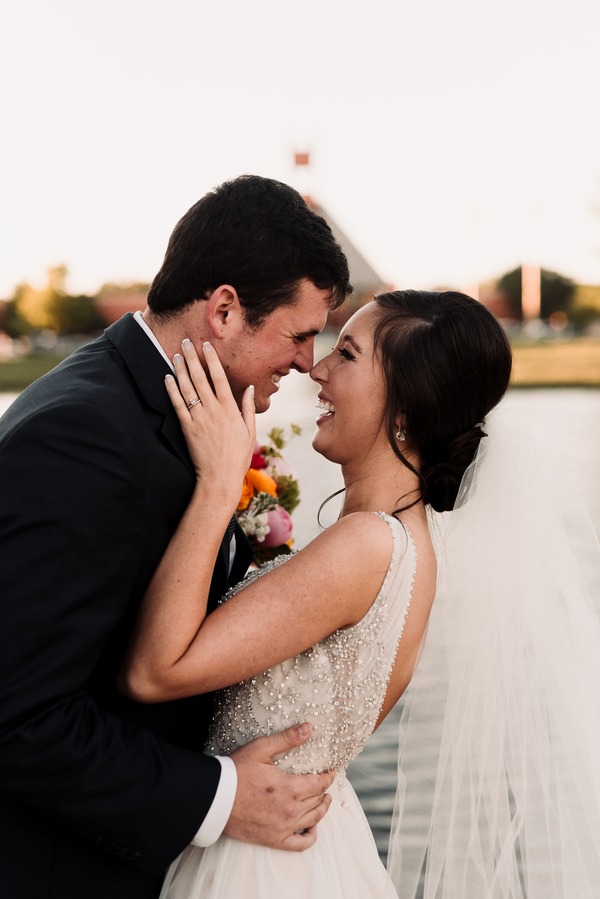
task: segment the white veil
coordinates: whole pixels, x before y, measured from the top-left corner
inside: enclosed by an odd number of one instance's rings
[[[478,455],[465,475],[454,512],[441,516],[438,589],[421,658],[406,697],[400,724],[398,789],[387,865],[401,899],[590,899],[600,897],[600,622],[576,557],[582,551],[600,574],[600,550],[591,525],[576,506],[567,526],[570,536],[577,521],[577,547],[568,538],[564,518],[572,497],[556,497],[557,472],[545,467],[534,437],[501,407],[487,418]]]

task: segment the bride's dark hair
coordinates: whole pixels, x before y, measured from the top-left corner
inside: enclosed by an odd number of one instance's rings
[[[503,396],[509,384],[512,361],[510,346],[504,330],[491,312],[479,302],[459,292],[403,290],[381,294],[374,298],[379,312],[374,334],[375,351],[379,354],[387,389],[387,398],[384,419],[389,442],[400,461],[419,477],[420,493],[410,505],[422,500],[438,512],[453,509],[463,474],[473,459],[484,432],[481,425],[485,417]],[[406,429],[406,447],[415,451],[421,459],[420,469],[415,468],[402,451],[396,436],[399,415]]]

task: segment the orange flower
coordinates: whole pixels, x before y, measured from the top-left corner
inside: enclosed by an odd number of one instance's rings
[[[250,468],[246,474],[243,484],[241,496],[237,507],[237,511],[242,511],[247,508],[256,493],[263,492],[271,495],[277,498],[277,486],[275,480],[266,474],[264,471]]]
[[[251,483],[246,475],[244,479],[241,496],[237,507],[237,511],[242,511],[248,507],[254,495],[254,491]]]
[[[250,468],[247,473],[246,476],[256,493],[262,492],[267,493],[277,498],[277,486],[275,480],[263,471]]]

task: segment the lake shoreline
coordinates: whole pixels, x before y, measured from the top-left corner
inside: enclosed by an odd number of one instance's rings
[[[513,362],[513,387],[520,389],[559,388],[600,388],[600,337],[578,337],[536,341],[512,340]],[[65,356],[54,353],[32,353],[26,356],[0,361],[0,393],[21,391],[32,382],[55,367]],[[319,345],[328,346],[335,337],[337,332],[325,331],[319,337]],[[321,354],[317,352],[314,357],[319,359]]]

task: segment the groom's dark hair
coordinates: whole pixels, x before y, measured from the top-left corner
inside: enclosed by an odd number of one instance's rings
[[[331,308],[337,308],[351,291],[348,263],[327,222],[310,208],[299,193],[282,182],[254,175],[244,175],[220,185],[200,199],[180,220],[171,235],[162,267],[152,282],[147,303],[154,314],[163,316],[178,312],[192,302],[205,299],[221,284],[229,284],[236,289],[248,324],[254,328],[277,307],[293,302],[301,280],[307,277],[317,288],[331,290]]]

